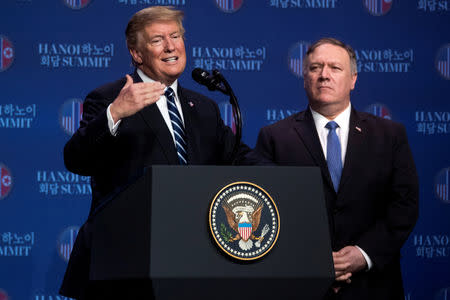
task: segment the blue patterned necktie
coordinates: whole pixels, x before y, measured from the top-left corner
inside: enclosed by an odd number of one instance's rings
[[[336,133],[336,128],[339,127],[337,123],[333,121],[329,121],[325,127],[329,130],[327,138],[327,162],[329,171],[333,184],[335,190],[337,193],[338,189],[342,171],[341,148],[340,142],[338,137]]]
[[[172,125],[173,132],[175,137],[175,144],[180,165],[187,165],[187,155],[186,148],[187,150],[186,137],[184,127],[180,114],[175,103],[174,92],[169,86],[165,92],[165,95],[168,101],[167,102],[168,110]]]

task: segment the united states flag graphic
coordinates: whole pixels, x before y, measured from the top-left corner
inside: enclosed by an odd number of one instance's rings
[[[449,202],[449,178],[450,168],[446,168],[448,169],[445,169],[439,173],[436,179],[435,190],[438,197],[442,200],[446,202]]]
[[[86,6],[90,1],[91,0],[64,0],[67,6],[68,6],[74,9],[80,9]]]
[[[309,44],[305,43],[298,43],[291,51],[289,57],[289,67],[292,72],[297,76],[300,77],[302,76],[303,60],[306,54]]]
[[[450,288],[446,288],[439,290],[439,291],[436,297],[432,299],[441,300],[450,300]]]
[[[226,102],[224,102],[219,104],[219,108],[221,113],[222,118],[226,126],[230,127],[232,129],[233,133],[236,133],[236,126],[233,113],[233,108],[231,104]]]
[[[391,116],[389,111],[384,105],[378,104],[374,104],[370,106],[369,107],[366,111],[367,112],[379,117],[381,117],[387,119],[391,119]]]
[[[438,55],[437,62],[437,67],[440,73],[447,78],[450,79],[450,46],[448,46],[441,49]]]
[[[216,3],[222,10],[227,11],[233,11],[239,9],[242,4],[243,0],[216,0]]]
[[[83,109],[83,105],[81,101],[75,100],[73,100],[69,102],[64,104],[63,110],[61,118],[61,124],[67,133],[72,134],[79,128],[82,117]]]
[[[393,0],[364,0],[365,5],[371,14],[376,15],[381,15],[385,14],[391,9],[392,3]]]
[[[59,248],[59,252],[62,257],[67,261],[69,260],[71,252],[73,248],[78,231],[78,229],[73,227],[69,227],[71,228],[65,230],[61,236],[60,241]]]

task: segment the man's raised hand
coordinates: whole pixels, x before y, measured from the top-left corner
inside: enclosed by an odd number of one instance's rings
[[[146,82],[133,83],[133,79],[127,73],[126,78],[126,82],[116,99],[112,102],[110,109],[111,114],[115,123],[119,120],[132,115],[149,105],[155,103],[164,93],[165,85],[159,82],[144,83]]]

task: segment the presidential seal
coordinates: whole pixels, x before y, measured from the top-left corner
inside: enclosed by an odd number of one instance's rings
[[[279,234],[280,222],[279,214],[276,206],[272,198],[264,189],[250,182],[236,182],[226,186],[220,190],[214,198],[211,204],[209,214],[209,222],[211,233],[215,241],[222,250],[232,257],[241,260],[254,260],[263,257],[272,249],[276,242]]]

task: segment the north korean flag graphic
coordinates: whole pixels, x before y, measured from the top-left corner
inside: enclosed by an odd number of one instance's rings
[[[364,4],[371,14],[379,16],[379,15],[383,15],[387,13],[391,8],[393,0],[364,0]]]
[[[310,44],[306,43],[298,43],[290,50],[289,57],[289,68],[296,76],[300,77],[302,76],[303,60],[306,55],[307,50]]]
[[[83,104],[80,100],[76,99],[65,103],[63,106],[61,116],[61,124],[65,131],[69,134],[73,134],[79,128],[82,117],[83,109]]]
[[[74,9],[79,9],[83,8],[90,3],[91,0],[64,0],[65,4],[71,8]]]
[[[238,226],[238,230],[240,235],[242,239],[242,240],[247,241],[251,235],[252,231],[252,225],[253,224],[245,222],[247,223],[239,223]]]
[[[4,291],[5,290],[0,289],[0,300],[9,300],[8,294]]]
[[[436,178],[435,189],[437,196],[442,200],[446,202],[449,202],[449,178],[450,168],[447,168],[440,172]]]
[[[62,233],[59,239],[59,247],[58,251],[61,257],[66,261],[68,261],[70,257],[71,252],[77,236],[79,228],[77,227],[69,227]]]
[[[10,172],[5,166],[0,164],[0,199],[2,199],[6,197],[10,191],[12,186],[12,177]]]
[[[5,37],[4,36],[0,36],[0,52],[1,56],[0,63],[0,71],[3,71],[7,69],[12,63],[14,59],[14,51],[12,43]]]
[[[216,4],[224,11],[229,12],[233,12],[239,9],[243,3],[243,0],[216,0]]]
[[[445,78],[450,79],[450,45],[444,46],[446,47],[441,48],[438,54],[437,59],[437,68],[441,75],[443,75]]]

